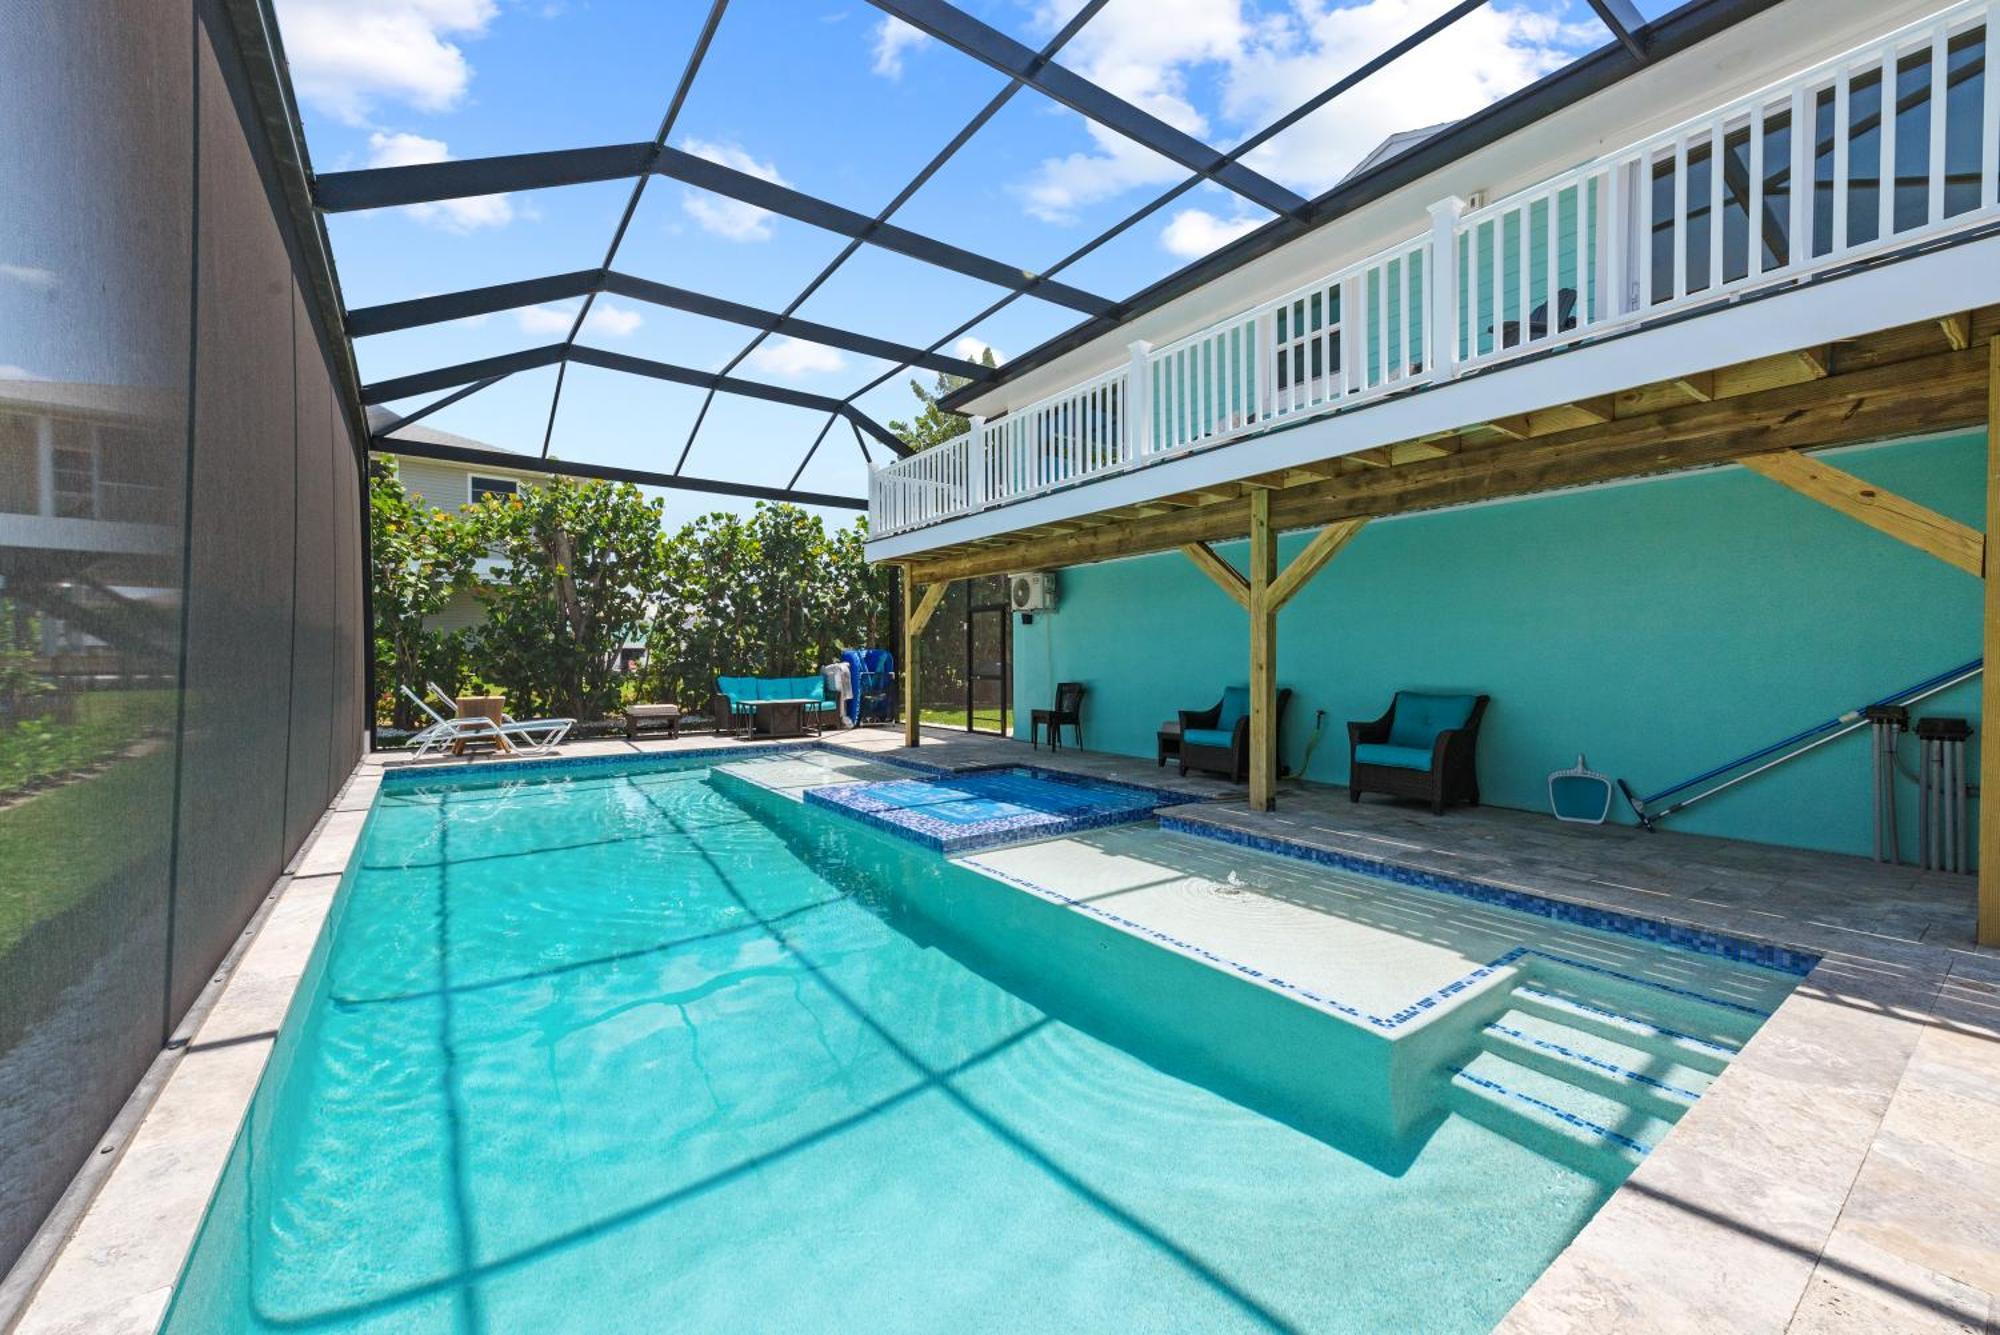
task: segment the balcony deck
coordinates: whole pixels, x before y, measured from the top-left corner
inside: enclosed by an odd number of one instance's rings
[[[1128,361],[873,473],[869,558],[905,564],[918,582],[1140,554],[1248,532],[1244,489],[1273,491],[1273,523],[1294,529],[1733,461],[1757,453],[1875,440],[1984,422],[1984,356],[1966,354],[1992,333],[2000,285],[2000,88],[1968,54],[1983,49],[1987,5],[1956,4],[1804,70],[1774,70],[1774,83],[1477,208],[1447,197],[1423,212],[1410,195],[1406,235],[1334,272],[1158,346],[1133,343]],[[1883,71],[1895,71],[1899,96],[1878,108]],[[1930,89],[1950,89],[1934,116]]]

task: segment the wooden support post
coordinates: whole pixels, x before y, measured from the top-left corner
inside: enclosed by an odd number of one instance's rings
[[[904,566],[901,579],[904,635],[901,658],[905,744],[911,747],[920,745],[918,684],[919,670],[918,646],[922,632],[950,587],[949,581],[937,581],[928,586],[921,600],[916,597],[916,581],[911,578],[909,567]]]
[[[1993,666],[2000,661],[2000,575],[1989,544],[1985,566],[1982,647],[1987,667],[1981,678],[1980,758],[1978,818],[1978,880],[1976,941],[1983,946],[2000,946],[2000,672]],[[2000,535],[2000,340],[1989,342],[1988,427],[1986,508],[1986,533]]]
[[[1789,450],[1746,457],[1740,461],[1744,467],[1977,577],[1983,573],[1985,538],[1979,531],[1894,493],[1879,488],[1820,459]]]
[[[1249,597],[1250,661],[1249,806],[1252,811],[1275,810],[1277,740],[1276,695],[1276,606],[1269,595],[1276,573],[1275,537],[1271,524],[1269,491],[1258,491],[1251,494]]]

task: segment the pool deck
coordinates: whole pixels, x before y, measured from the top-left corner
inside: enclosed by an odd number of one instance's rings
[[[824,738],[841,749],[954,770],[1026,762],[1185,793],[1172,815],[1189,824],[1385,861],[1811,951],[1825,957],[1715,1084],[1523,1298],[1500,1328],[1509,1331],[2000,1331],[2000,963],[2000,953],[1972,946],[1972,882],[1843,857],[1680,834],[1562,825],[1540,815],[1483,807],[1446,814],[1375,799],[1354,805],[1342,790],[1283,785],[1276,814],[1248,812],[1241,788],[1128,757],[1027,748],[1012,740],[929,728],[917,753],[904,750],[899,731],[866,729]],[[393,752],[362,760],[215,984],[108,1136],[104,1164],[72,1190],[79,1201],[19,1327],[23,1331],[143,1332],[155,1327],[383,773],[409,763]],[[560,749],[568,757],[770,747],[697,734],[678,739],[584,741]]]

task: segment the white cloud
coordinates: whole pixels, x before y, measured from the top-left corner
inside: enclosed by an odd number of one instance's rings
[[[761,343],[748,357],[748,364],[754,369],[789,378],[834,372],[844,367],[847,362],[839,351],[819,344],[783,336]]]
[[[1551,15],[1489,5],[1474,11],[1247,157],[1249,165],[1309,195],[1331,187],[1388,135],[1469,115],[1569,62],[1575,55],[1606,40],[1601,28],[1563,23]],[[1324,0],[1313,0],[1277,38],[1249,52],[1232,67],[1224,93],[1225,114],[1248,127],[1266,124],[1343,77],[1446,8],[1444,0],[1376,0],[1346,8],[1334,8]]]
[[[35,267],[0,263],[0,276],[38,290],[51,290],[58,284],[58,275],[49,270]]]
[[[1161,244],[1169,253],[1182,258],[1198,258],[1259,227],[1264,220],[1250,216],[1220,217],[1201,208],[1186,208],[1175,213],[1161,233]]]
[[[598,300],[592,304],[591,310],[583,325],[582,332],[616,338],[628,337],[643,324],[643,316],[639,311],[604,300]],[[518,309],[514,313],[518,325],[524,332],[566,337],[576,317],[576,307],[538,305]]]
[[[23,367],[12,364],[0,364],[0,381],[37,381],[45,378]]]
[[[953,353],[961,359],[977,363],[982,361],[985,354],[991,351],[996,364],[1004,363],[1006,359],[1005,354],[980,338],[968,334],[958,338],[953,345]]]
[[[426,112],[449,111],[464,98],[473,71],[462,50],[451,38],[478,38],[499,11],[494,0],[277,0],[281,32],[294,86],[303,100],[351,125],[364,125],[378,101],[395,101]]]
[[[705,230],[732,241],[743,242],[769,240],[772,235],[769,212],[738,201],[690,189],[683,196],[683,210]],[[681,149],[693,155],[776,184],[789,184],[774,165],[758,161],[740,147],[691,138],[683,141]]]
[[[482,228],[504,226],[514,219],[514,208],[507,194],[471,197],[405,206],[405,213],[423,224],[462,234]],[[390,167],[451,161],[447,145],[442,141],[408,133],[374,132],[369,137],[371,167]]]
[[[931,41],[928,35],[893,15],[885,15],[873,31],[873,71],[877,76],[899,80],[903,72],[903,57],[906,52]]]
[[[1445,11],[1450,0],[1297,0],[1286,15],[1252,20],[1241,0],[1151,0],[1145,5],[1110,5],[1084,29],[1063,55],[1064,63],[1184,132],[1223,149],[1286,113]],[[1519,8],[1479,8],[1249,156],[1249,165],[1308,195],[1329,188],[1388,134],[1465,116],[1559,67],[1580,50],[1601,43],[1603,32]],[[1081,208],[1138,187],[1174,185],[1188,175],[1182,167],[1100,127],[1087,125],[1093,149],[1046,160],[1017,188],[1029,213],[1053,222],[1071,222]],[[1189,100],[1189,79],[1198,75],[1217,86],[1223,126],[1213,125]],[[1051,0],[1038,15],[1041,26],[1052,31],[1075,10],[1077,0]]]

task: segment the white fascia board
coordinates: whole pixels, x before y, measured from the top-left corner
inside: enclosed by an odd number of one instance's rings
[[[1956,314],[2000,301],[2000,233],[1709,310],[1686,315],[1394,398],[1184,454],[1165,461],[865,544],[870,561],[905,559],[937,548],[995,536],[1214,485],[1787,352]]]

